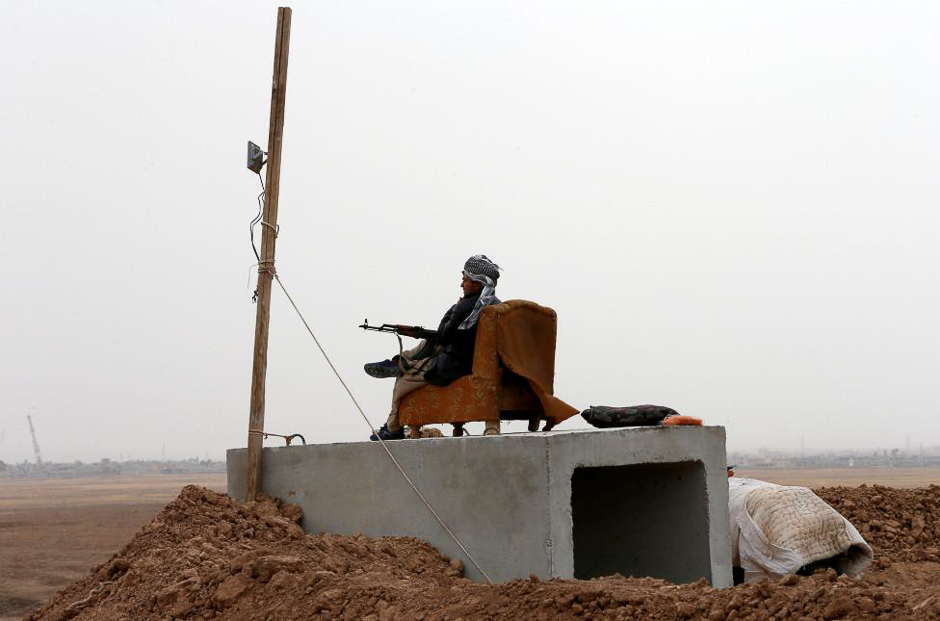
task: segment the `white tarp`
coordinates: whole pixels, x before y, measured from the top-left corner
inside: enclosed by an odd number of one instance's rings
[[[733,564],[744,569],[746,582],[753,582],[765,578],[778,578],[797,571],[801,566],[840,555],[837,568],[851,576],[858,576],[873,559],[873,551],[853,525],[834,509],[805,487],[783,486],[748,478],[733,477],[728,480]]]

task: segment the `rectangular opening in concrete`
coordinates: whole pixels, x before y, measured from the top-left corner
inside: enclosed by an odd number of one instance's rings
[[[686,462],[575,468],[572,478],[573,557],[575,578],[583,579],[611,575],[656,577],[678,583],[687,583],[703,578],[712,579],[709,543],[708,504],[704,465],[699,461]]]

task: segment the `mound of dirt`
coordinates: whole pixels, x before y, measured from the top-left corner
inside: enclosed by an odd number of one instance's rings
[[[940,486],[934,485],[920,489],[899,489],[876,485],[871,486],[863,485],[857,488],[843,487],[820,488],[816,493],[853,523],[876,552],[876,561],[882,566],[895,562],[910,561],[927,561],[940,562]]]
[[[27,617],[27,621],[172,619],[236,621],[313,619],[414,620],[501,619],[705,619],[714,620],[884,618],[936,619],[940,614],[940,563],[889,562],[858,580],[835,576],[835,571],[714,590],[705,581],[677,586],[661,580],[615,576],[587,581],[530,578],[491,586],[465,580],[460,561],[446,558],[424,541],[411,538],[368,539],[361,536],[308,535],[298,526],[301,510],[273,499],[244,504],[202,488],[189,486],[111,560],[97,567],[86,578],[61,591],[48,605]],[[913,533],[921,522],[901,514],[913,506],[925,517],[920,533],[934,533],[935,490],[890,490],[882,487],[816,490],[832,505],[846,498],[898,532],[893,539],[884,538],[892,559],[914,558],[930,547]],[[880,539],[875,539],[876,556],[883,553]],[[883,505],[889,511],[873,513]],[[883,504],[871,498],[880,494]],[[903,547],[912,538],[914,547]]]

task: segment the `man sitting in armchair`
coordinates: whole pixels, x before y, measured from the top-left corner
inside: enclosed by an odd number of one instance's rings
[[[462,376],[470,374],[472,370],[478,320],[481,310],[487,306],[500,303],[494,292],[501,268],[484,255],[474,255],[464,263],[461,285],[463,296],[446,312],[439,325],[436,339],[421,341],[418,346],[388,360],[367,364],[363,367],[369,375],[380,378],[395,377],[391,407],[387,422],[369,440],[396,440],[404,438],[404,429],[399,420],[398,410],[402,397],[428,384],[445,386]],[[498,428],[488,423],[484,434],[489,435],[498,433]]]

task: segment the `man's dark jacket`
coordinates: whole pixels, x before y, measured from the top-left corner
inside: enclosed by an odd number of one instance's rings
[[[457,329],[472,312],[480,296],[480,292],[462,298],[448,310],[439,324],[436,344],[443,348],[435,356],[431,367],[425,374],[426,381],[432,385],[446,386],[458,378],[472,372],[473,355],[478,324],[464,330]]]

